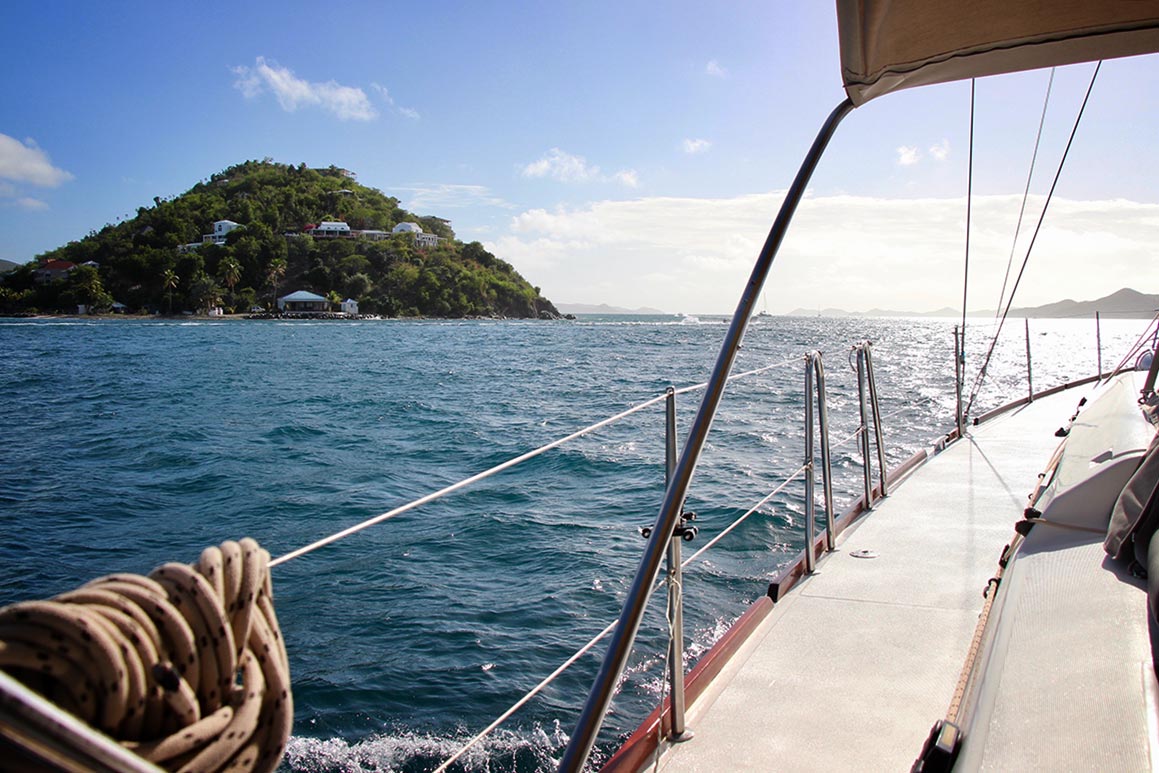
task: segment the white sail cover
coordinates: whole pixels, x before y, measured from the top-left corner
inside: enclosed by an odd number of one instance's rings
[[[902,88],[1024,70],[1149,53],[1159,51],[1159,0],[837,0],[843,80],[848,95],[857,106],[871,99]]]

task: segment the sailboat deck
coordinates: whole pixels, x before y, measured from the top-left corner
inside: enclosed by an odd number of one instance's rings
[[[817,571],[780,601],[689,711],[688,723],[695,737],[666,751],[659,768],[665,771],[905,770],[913,764],[934,721],[946,715],[983,603],[983,592],[1043,467],[1060,440],[1053,434],[1073,414],[1079,389],[1043,398],[972,429],[966,438],[924,464],[860,523],[843,534],[836,551],[819,563]],[[855,557],[855,551],[872,551],[876,558]]]

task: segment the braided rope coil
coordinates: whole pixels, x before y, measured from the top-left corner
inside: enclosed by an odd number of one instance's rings
[[[268,553],[250,538],[205,549],[194,566],[168,562],[148,575],[111,574],[47,601],[20,602],[0,609],[0,669],[155,765],[174,771],[274,771],[283,756],[293,717],[288,660],[273,606]]]

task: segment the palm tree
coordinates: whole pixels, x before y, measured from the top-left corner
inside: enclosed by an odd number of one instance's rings
[[[279,257],[271,260],[267,268],[267,281],[270,285],[272,289],[272,303],[276,305],[277,297],[277,287],[279,282],[284,276],[287,269],[287,265],[285,259]]]
[[[232,292],[235,286],[241,278],[241,267],[237,260],[231,256],[226,256],[219,264],[217,273],[218,277],[227,288]]]
[[[231,256],[227,256],[220,261],[217,273],[218,279],[229,289],[230,304],[235,306],[236,302],[233,291],[241,276],[241,267],[237,260]]]
[[[179,283],[179,278],[176,272],[171,269],[166,269],[162,275],[162,286],[166,292],[168,313],[172,314],[172,298],[173,292],[177,287]]]

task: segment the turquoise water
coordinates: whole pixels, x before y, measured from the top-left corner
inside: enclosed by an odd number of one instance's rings
[[[146,571],[167,560],[193,561],[204,546],[249,534],[276,556],[497,464],[656,395],[706,379],[726,329],[720,319],[588,317],[577,322],[328,322],[0,320],[0,421],[7,431],[0,449],[0,604],[57,594],[108,571]],[[297,717],[286,768],[305,771],[430,770],[615,618],[644,544],[636,529],[653,521],[663,489],[663,408],[659,405],[477,485],[273,570],[277,607],[291,657]],[[890,463],[897,463],[950,428],[954,407],[951,320],[870,320],[765,318],[750,328],[736,370],[785,363],[730,387],[686,506],[698,513],[702,545],[797,469],[803,460],[802,353],[814,347],[825,352],[834,443],[856,428],[856,383],[846,359],[850,343],[872,338]],[[802,545],[802,485],[798,480],[687,571],[686,620],[692,659],[712,643]],[[575,721],[603,651],[601,645],[517,715],[459,770],[549,769]],[[604,754],[654,706],[662,688],[662,598],[644,623],[628,678],[613,708],[599,753]],[[1035,386],[1044,387],[1095,371],[1093,319],[1031,322]],[[983,411],[1026,393],[1025,341],[1020,320],[998,352],[977,406]],[[861,478],[860,456],[849,442],[834,451],[838,511],[855,498]],[[1103,322],[1104,358],[1122,355],[1144,325],[1138,322]],[[681,396],[678,424],[688,427],[699,394]],[[971,334],[971,374],[984,344],[981,332]]]

